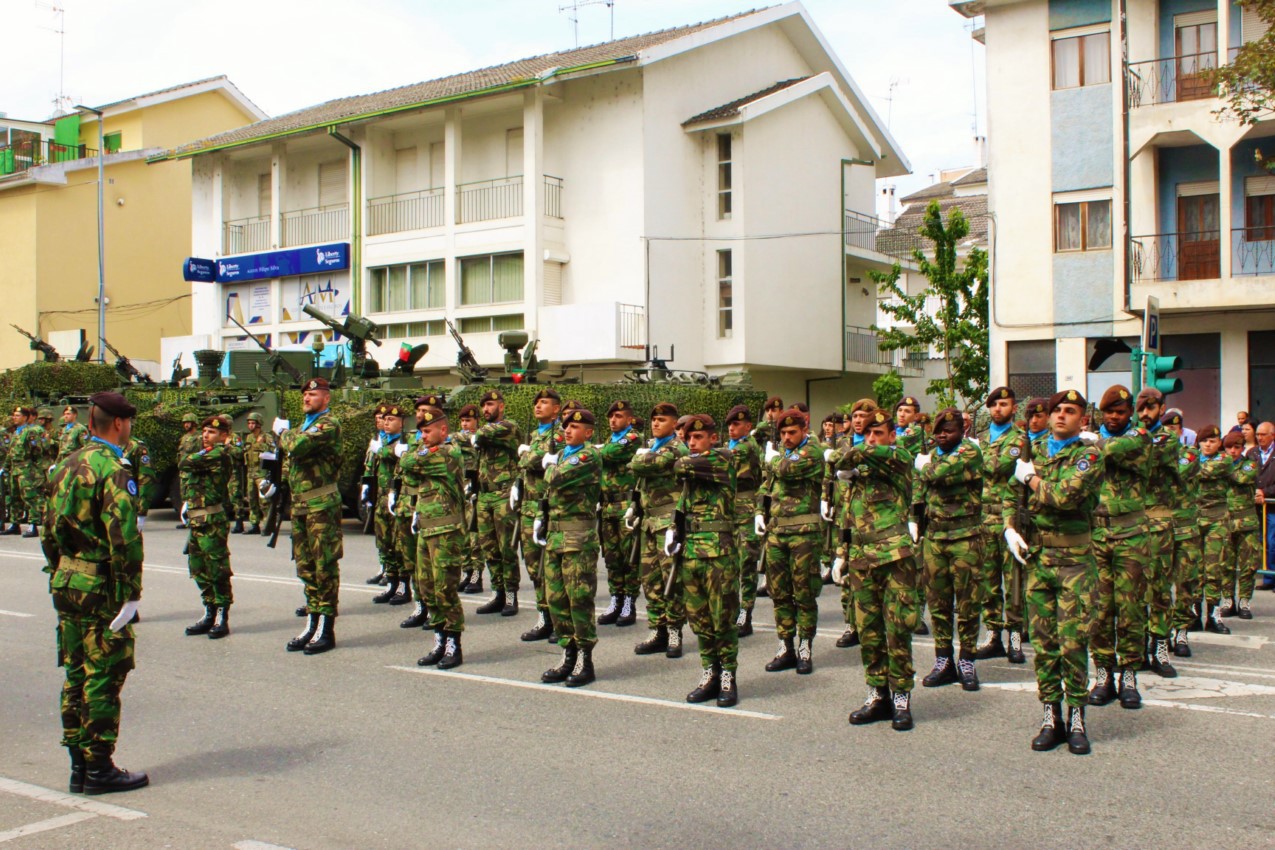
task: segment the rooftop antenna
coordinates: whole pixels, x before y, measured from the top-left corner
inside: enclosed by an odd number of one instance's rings
[[[891,78],[888,89],[888,94],[886,99],[887,107],[887,130],[889,132],[892,118],[892,108],[896,90],[903,84],[909,81],[896,76]]]
[[[597,5],[604,5],[608,7],[610,14],[610,40],[614,40],[614,12],[615,0],[572,0],[572,2],[559,6],[559,12],[568,12],[568,18],[573,25],[575,47],[579,47],[579,11],[582,7]]]
[[[66,113],[72,100],[66,96],[64,87],[65,29],[65,8],[55,4],[36,0],[35,7],[49,9],[56,17],[56,25],[52,27],[41,27],[57,34],[59,39],[59,82],[58,93],[54,101],[55,115],[61,115]]]

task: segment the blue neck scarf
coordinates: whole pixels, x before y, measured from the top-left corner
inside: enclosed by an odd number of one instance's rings
[[[1125,428],[1118,432],[1110,432],[1105,425],[1100,426],[1100,434],[1105,439],[1110,439],[1114,437],[1118,437],[1128,433],[1132,426],[1132,419]]]
[[[1029,441],[1034,441],[1047,433],[1047,430],[1043,429],[1039,431],[1028,431]]]
[[[655,439],[652,444],[651,451],[656,451],[671,442],[675,435],[676,434],[670,434],[664,437]]]
[[[905,435],[907,431],[907,428],[903,426],[896,426],[895,431],[896,437]]]
[[[538,424],[537,429],[538,434],[542,435],[546,433],[551,430],[554,424],[552,420],[546,423]]]
[[[383,443],[392,443],[397,440],[402,436],[402,432],[391,434],[387,432],[383,432]]]
[[[310,428],[318,418],[328,413],[328,409],[326,407],[324,410],[317,413],[307,414],[303,422],[302,429],[303,431]]]
[[[628,433],[632,430],[632,426],[628,426],[623,431],[614,433],[611,435],[610,442],[617,443],[624,439]]]
[[[802,448],[810,441],[808,435],[798,446],[792,449],[785,449],[785,457],[790,458]]]
[[[73,425],[77,423],[65,423],[63,427],[65,431],[69,431],[73,426]]]
[[[1146,430],[1150,433],[1154,433],[1160,428],[1162,423],[1158,420],[1153,423],[1153,424],[1146,426]]]
[[[865,439],[864,435],[860,434],[853,434],[852,446],[857,446],[863,443]]]
[[[562,451],[560,457],[561,460],[565,460],[568,458],[584,449],[584,443],[579,446],[566,446]]]
[[[1050,435],[1047,446],[1048,450],[1048,455],[1051,459],[1060,451],[1070,445],[1079,441],[1079,435],[1063,440],[1059,440]]]
[[[1011,420],[1003,425],[998,425],[992,421],[989,425],[989,441],[993,443],[997,441],[1007,433],[1014,426]]]
[[[123,457],[123,448],[116,445],[97,436],[90,437],[90,441],[98,443],[110,449],[116,457],[122,459]]]
[[[943,450],[936,445],[934,449],[934,454],[937,454],[939,456],[945,456],[950,453]],[[959,443],[951,450],[954,451],[959,447]]]
[[[15,432],[15,436],[22,433],[30,425],[26,424],[18,426]]]

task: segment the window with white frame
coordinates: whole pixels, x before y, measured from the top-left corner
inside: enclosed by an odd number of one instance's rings
[[[717,215],[719,219],[730,219],[733,205],[732,192],[733,175],[732,170],[732,136],[728,132],[716,135],[717,161],[716,171],[717,175]]]
[[[441,309],[445,306],[445,278],[444,261],[440,259],[426,262],[370,268],[369,308],[371,312],[398,312],[414,310]]]
[[[1053,90],[1057,90],[1109,83],[1111,78],[1110,31],[1055,35],[1052,41]]]
[[[523,300],[524,286],[523,252],[509,253],[460,258],[460,305],[466,306],[517,302]]]
[[[460,320],[460,330],[462,334],[497,332],[509,330],[522,330],[525,325],[524,313],[491,316],[467,317]]]
[[[730,338],[733,334],[733,259],[731,250],[718,250],[717,255],[717,338]]]
[[[1059,253],[1099,250],[1110,250],[1112,243],[1111,199],[1098,200],[1054,201],[1054,223],[1055,251]]]

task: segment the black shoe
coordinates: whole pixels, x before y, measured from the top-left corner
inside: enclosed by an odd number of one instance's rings
[[[897,731],[907,731],[913,728],[914,724],[910,708],[910,692],[894,692],[892,696],[893,710],[891,727]]]
[[[484,587],[481,571],[476,571],[472,579],[463,587],[462,592],[469,594],[483,593]]]
[[[1137,673],[1130,667],[1121,668],[1119,690],[1119,701],[1122,708],[1129,709],[1137,709],[1141,707],[1141,696],[1137,689]]]
[[[850,714],[848,718],[850,725],[864,725],[883,720],[891,719],[893,715],[893,708],[888,692],[885,688],[871,687],[870,685],[867,698],[862,706]]]
[[[484,614],[501,613],[505,606],[505,592],[502,590],[496,590],[494,596],[487,602],[480,606],[476,610],[476,614]]]
[[[261,528],[259,524],[254,522],[250,524],[244,533],[247,535],[261,535]]]
[[[39,536],[38,527],[34,524],[27,530],[22,532],[21,536],[24,538],[35,538]]]
[[[1064,728],[1061,707],[1061,703],[1045,703],[1044,708],[1044,718],[1038,734],[1031,742],[1031,750],[1039,752],[1052,751],[1064,741],[1066,736]]]
[[[463,662],[463,657],[459,632],[444,632],[443,654],[437,665],[439,669],[450,669],[460,666]]]
[[[468,592],[467,588],[473,576],[474,570],[465,570],[460,577],[457,587],[459,592]]]
[[[922,687],[931,688],[955,683],[960,680],[957,669],[951,654],[936,655],[934,666],[929,674],[922,679]]]
[[[958,659],[956,667],[959,680],[963,690],[972,692],[980,690],[980,683],[975,668],[974,660],[971,658],[962,657]]]
[[[366,580],[366,584],[371,585],[378,585],[382,584],[385,578],[385,573],[383,568],[376,575]]]
[[[1253,619],[1253,615],[1251,611],[1250,602],[1248,599],[1241,599],[1238,604],[1239,604],[1237,615],[1241,620],[1249,620]]]
[[[622,604],[622,596],[611,595],[607,609],[599,616],[597,621],[598,625],[613,625],[619,617]]]
[[[616,627],[625,627],[634,625],[637,617],[636,608],[636,596],[625,596],[620,613],[616,621]]]
[[[317,619],[317,624],[314,634],[303,650],[306,655],[320,654],[331,650],[336,647],[333,616],[318,614]]]
[[[439,628],[434,630],[434,643],[431,651],[417,661],[418,666],[426,667],[437,665],[443,656],[445,648],[445,641],[443,629]]]
[[[208,632],[208,638],[214,640],[222,638],[230,634],[228,619],[228,610],[229,606],[220,606],[215,609],[215,614],[214,621]]]
[[[765,666],[766,672],[777,672],[790,669],[794,669],[797,665],[797,658],[794,650],[792,637],[780,638],[780,644],[778,652]]]
[[[579,651],[574,643],[571,643],[563,649],[563,655],[559,665],[549,669],[542,674],[541,681],[545,683],[560,683],[566,681],[576,666]]]
[[[1069,707],[1067,734],[1068,749],[1073,754],[1082,755],[1091,753],[1090,745],[1086,732],[1084,721],[1084,706],[1079,707]]]
[[[918,623],[916,627],[913,631],[913,635],[924,636],[929,635],[930,631],[923,618],[918,620]]]
[[[235,524],[232,529],[231,534],[243,534],[245,530],[244,524],[242,520],[236,520]]]
[[[83,793],[86,768],[86,763],[83,751],[76,747],[67,747],[71,763],[71,769],[68,787],[69,793]]]
[[[754,633],[752,618],[752,610],[741,608],[736,622],[737,630],[737,637],[741,638],[749,636]]]
[[[847,626],[841,636],[839,636],[834,645],[838,648],[848,648],[860,645],[860,639],[854,626]]]
[[[521,634],[520,640],[524,642],[532,642],[545,640],[553,634],[553,626],[550,618],[546,611],[538,611],[536,624],[527,631]]]
[[[670,626],[667,630],[667,640],[666,657],[674,659],[682,657],[683,652],[682,643],[682,632],[681,627],[674,628]]]
[[[736,705],[739,698],[736,675],[733,671],[725,670],[721,672],[720,681],[720,687],[717,702],[718,707],[732,707]]]
[[[1179,629],[1174,644],[1173,652],[1176,657],[1187,658],[1191,658],[1191,651],[1188,641],[1188,634],[1186,629]]]
[[[806,675],[813,672],[812,647],[812,637],[799,638],[796,652],[797,658],[795,668],[798,674]]]
[[[185,530],[189,527],[186,523],[180,522],[175,525],[176,530]],[[14,534],[18,532],[12,529],[5,533]]]
[[[372,602],[376,604],[385,604],[390,602],[398,592],[400,583],[400,579],[396,578],[390,578],[384,591],[372,598]]]
[[[976,648],[974,658],[978,660],[985,660],[1003,657],[1007,657],[1007,652],[1002,640],[999,629],[997,631],[988,635],[986,642]]]
[[[500,612],[501,616],[506,617],[516,616],[518,609],[518,600],[517,591],[506,591],[504,604]]]
[[[686,702],[696,704],[715,699],[719,696],[721,689],[720,674],[715,665],[704,669],[698,684],[686,697]]]
[[[652,630],[648,639],[637,644],[634,648],[635,655],[649,655],[666,652],[669,646],[669,638],[667,626],[659,626]]]
[[[1227,625],[1222,622],[1222,615],[1220,606],[1212,606],[1205,624],[1204,629],[1207,631],[1219,634],[1229,634],[1232,632]]]
[[[423,602],[418,599],[413,613],[399,624],[400,628],[408,629],[413,628],[420,628],[426,625],[429,619],[429,613],[427,608]]]
[[[304,617],[308,616],[308,611],[307,607],[303,605],[296,608],[294,612],[296,617]]]
[[[109,793],[130,791],[148,785],[149,779],[145,772],[131,772],[115,766],[109,756],[104,761],[87,761],[85,769],[83,793],[87,795],[97,795]]]
[[[214,619],[214,614],[215,610],[214,606],[205,606],[205,612],[203,616],[185,629],[185,634],[191,636],[207,634],[212,627]]]
[[[1238,612],[1238,606],[1234,599],[1224,600],[1218,607],[1221,617],[1226,618],[1237,616]],[[27,536],[25,532],[23,536]]]
[[[310,641],[314,636],[316,630],[319,614],[309,614],[307,626],[305,630],[287,643],[286,647],[287,651],[292,652],[304,650]]]
[[[580,687],[594,682],[596,678],[592,660],[592,652],[590,648],[580,648],[577,657],[576,662],[571,673],[567,678],[565,683],[567,687]]]
[[[1193,618],[1186,629],[1190,630],[1199,631],[1205,628],[1201,615],[1200,607],[1198,602],[1193,602],[1190,609]]]
[[[17,535],[21,533],[21,526],[17,523],[12,523],[8,528],[3,531],[3,535]],[[180,528],[184,528],[186,526],[177,526]]]
[[[1023,642],[1023,637],[1021,632],[1013,630],[1009,630],[1009,645],[1006,650],[1006,656],[1009,663],[1016,664],[1022,664],[1026,662],[1026,658],[1022,648]]]
[[[1098,667],[1096,671],[1095,682],[1087,695],[1088,704],[1092,706],[1104,706],[1110,703],[1116,696],[1116,684],[1114,672],[1111,668]]]
[[[390,600],[388,604],[392,606],[400,606],[410,603],[413,599],[414,594],[413,589],[413,583],[411,579],[401,579],[398,590]]]
[[[1152,652],[1148,657],[1148,668],[1163,678],[1176,678],[1178,674],[1169,659],[1169,640],[1158,638],[1153,640]]]

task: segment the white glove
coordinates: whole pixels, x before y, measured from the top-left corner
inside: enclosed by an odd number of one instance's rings
[[[471,446],[477,448],[478,446],[477,433],[470,435],[470,440]]]
[[[182,523],[188,523],[188,503],[183,501],[180,511],[180,518]]]
[[[515,481],[511,488],[509,500],[509,506],[511,510],[517,510],[520,493],[520,486],[519,482]]]
[[[780,452],[777,450],[772,442],[767,442],[764,459],[765,463],[770,463],[772,459],[779,456]]]
[[[397,494],[391,489],[387,499],[387,510],[393,515],[397,501]]]
[[[413,535],[417,534],[419,530],[419,513],[413,512],[410,530]]]
[[[559,459],[559,455],[555,453],[548,453],[543,456],[541,464],[543,469],[547,470],[551,466],[556,464]]]
[[[842,585],[845,575],[845,559],[839,556],[834,559],[832,566],[832,575],[833,583],[837,585]]]
[[[290,421],[276,417],[272,424],[272,431],[277,435],[281,435],[282,433],[290,428]]]
[[[518,446],[517,451],[518,456],[522,455],[529,451],[531,447],[527,444],[522,444]]]
[[[395,445],[393,451],[396,457],[401,458],[408,450],[408,446],[406,442],[400,439]]]
[[[914,543],[918,541],[919,537],[919,525],[914,521],[908,521],[908,531],[911,538]]]
[[[1079,435],[1079,440],[1086,445],[1093,445],[1100,441],[1100,434],[1090,431],[1082,431]]]
[[[835,453],[835,449],[826,449],[823,454],[824,461],[828,463],[832,462],[833,457]]]
[[[650,453],[650,448],[646,447],[640,447],[635,452],[635,456],[641,456]]]
[[[857,476],[857,470],[851,469],[853,470],[838,470],[836,474],[837,480],[847,481],[851,480]]]
[[[119,612],[109,625],[110,632],[118,633],[131,622],[138,609],[139,601],[127,601],[122,606]]]
[[[53,474],[57,464],[53,464],[48,467],[46,472],[46,476],[51,478]]]
[[[636,508],[634,505],[630,504],[623,516],[625,528],[631,531],[636,529],[637,525]]]
[[[1004,532],[1004,536],[1011,554],[1020,564],[1026,565],[1025,557],[1028,551],[1028,545],[1021,535],[1013,527],[1007,527]]]
[[[975,445],[980,445],[980,441],[975,437],[971,436],[966,438]]]
[[[370,504],[369,499],[369,485],[363,484],[361,487],[359,501],[365,504]]]
[[[277,490],[276,486],[267,479],[261,479],[258,485],[259,494],[262,499],[270,500],[276,494]]]
[[[677,554],[682,549],[682,544],[676,540],[675,530],[672,527],[666,530],[664,542],[663,551],[665,555],[671,557]]]
[[[820,502],[820,514],[823,520],[827,522],[832,522],[834,519],[830,505],[828,501],[825,499]]]
[[[136,526],[139,532],[143,530],[145,523],[146,519],[146,515],[138,515],[137,517]]]
[[[268,452],[264,452],[260,454],[259,459],[273,462],[277,460],[277,454],[272,451]]]
[[[915,457],[914,466],[917,471],[922,471],[929,463],[931,459],[931,454],[919,454]]]
[[[1032,462],[1020,459],[1016,460],[1014,476],[1020,483],[1026,484],[1029,476],[1036,475],[1036,471]]]
[[[764,516],[758,513],[755,517],[755,521],[754,525],[755,529],[755,533],[759,536],[764,536],[766,533],[766,525]]]
[[[547,545],[547,538],[542,536],[543,526],[543,519],[538,515],[534,520],[533,524],[532,535],[534,542],[541,546]]]
[[[369,445],[369,452],[374,453],[378,452],[383,446],[383,444],[379,436],[370,440]]]

